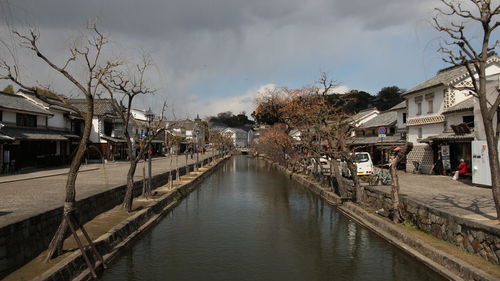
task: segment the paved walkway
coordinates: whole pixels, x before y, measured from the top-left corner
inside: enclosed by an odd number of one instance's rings
[[[65,193],[64,189],[67,176],[68,168],[62,168],[23,174],[6,176],[0,177],[0,227],[20,221],[30,217],[56,208],[62,206],[64,201]],[[82,166],[83,172],[79,173],[76,183],[76,199],[80,200],[113,188],[122,185],[126,184],[126,176],[129,166],[128,162],[109,162],[106,164],[91,164]],[[186,165],[186,158],[183,154],[178,156],[154,158],[152,160],[152,171],[153,175],[164,173],[176,167],[180,167]],[[140,162],[136,171],[135,180],[141,180],[143,176],[141,171],[146,162]],[[204,155],[200,154],[200,161],[213,155],[209,151]],[[188,157],[188,164],[194,163],[196,159],[196,155],[193,160]]]
[[[491,188],[476,187],[466,183],[452,180],[451,177],[434,175],[422,175],[400,172],[398,172],[401,189],[401,194],[406,195],[413,199],[447,212],[469,219],[486,220],[496,219],[496,213]],[[390,192],[390,186],[379,186],[375,188]]]

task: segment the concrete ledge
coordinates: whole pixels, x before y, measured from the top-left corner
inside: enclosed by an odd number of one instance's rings
[[[106,264],[116,258],[121,249],[127,246],[147,230],[156,224],[185,197],[196,188],[199,183],[209,175],[210,175],[217,166],[230,157],[227,157],[220,160],[214,165],[188,183],[175,188],[170,192],[160,197],[143,209],[115,226],[106,233],[94,240],[97,249],[102,254]],[[74,280],[91,280],[92,276],[84,261],[80,250],[76,251],[58,263],[49,270],[40,275],[34,280],[41,281],[49,280],[51,281]],[[102,272],[103,268],[101,262],[96,262],[96,272]],[[92,254],[87,250],[88,256],[92,259]]]
[[[451,280],[500,281],[499,279],[466,263],[459,259],[446,253],[436,249],[430,246],[421,240],[413,236],[402,233],[398,227],[386,220],[373,214],[369,213],[362,208],[350,202],[337,207],[340,211],[360,224],[378,235],[393,245],[419,260],[438,273]]]
[[[412,199],[403,195],[401,198],[401,202],[404,207],[403,212],[405,219],[413,224],[422,231],[428,233],[437,238],[451,243],[461,248],[470,253],[475,254],[494,264],[500,264],[500,226],[474,220],[462,218],[452,213],[444,211],[428,205],[424,202]],[[390,193],[370,187],[365,188],[366,198],[366,204],[375,209],[383,208],[389,211],[392,207],[392,198]]]
[[[50,210],[5,226],[0,228],[0,279],[6,276],[38,255],[45,250],[61,222],[63,210],[62,206]],[[102,213],[111,209],[122,202],[126,191],[126,185],[124,184],[104,191],[76,201],[77,215],[81,223],[85,223]],[[190,164],[185,166],[153,176],[152,181],[153,190],[154,189],[165,184],[169,181],[169,175],[172,174],[172,178],[177,178],[177,172],[181,176],[195,169],[194,164]],[[142,180],[134,182],[133,196],[136,197],[142,193]],[[213,156],[203,160],[203,165],[215,158]]]
[[[265,159],[271,165],[279,170],[306,187],[308,189],[319,196],[324,199],[332,205],[338,205],[342,203],[341,198],[333,192],[323,189],[318,183],[306,178],[303,175],[291,172],[279,164],[270,161]]]

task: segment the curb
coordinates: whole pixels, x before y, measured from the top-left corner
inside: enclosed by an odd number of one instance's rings
[[[184,198],[197,187],[199,183],[214,171],[214,169],[230,157],[226,157],[219,160],[204,172],[198,175],[189,182],[177,187],[169,192],[156,199],[150,204],[132,216],[117,224],[106,233],[102,235],[93,241],[96,247],[103,257],[106,264],[107,264],[117,257],[120,251],[142,235],[146,231],[155,225]],[[93,278],[84,260],[80,251],[76,251],[33,280],[42,281],[48,280],[52,281],[67,280],[92,280]],[[104,270],[100,262],[96,262],[95,266],[96,273],[100,274]],[[89,257],[92,258],[90,251],[87,247],[86,251]]]
[[[7,180],[0,180],[0,184],[10,183],[15,182],[28,180],[44,178],[50,177],[63,175],[67,175],[69,173],[67,172],[60,172],[56,173],[45,175],[30,177],[27,176],[22,178]],[[84,172],[92,171],[101,169],[98,167],[94,168],[90,168],[81,170],[79,170],[79,173]]]

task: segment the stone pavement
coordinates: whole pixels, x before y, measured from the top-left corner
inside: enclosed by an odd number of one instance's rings
[[[400,171],[398,173],[402,195],[406,195],[410,198],[428,205],[464,218],[479,220],[489,220],[496,219],[496,213],[491,188],[479,187],[471,185],[470,183],[452,180],[450,176],[428,175],[423,175],[407,173]],[[378,186],[374,188],[384,191],[390,192],[390,186]]]
[[[0,228],[44,212],[54,209],[63,205],[65,194],[65,190],[66,174],[69,168],[62,168],[17,175],[5,176],[0,178]],[[76,183],[76,199],[80,200],[113,188],[122,185],[126,184],[126,176],[129,166],[129,162],[109,162],[106,164],[91,164],[82,166],[84,172],[79,173]],[[170,157],[161,157],[152,159],[152,174],[155,175],[167,172],[172,169],[186,165],[186,157],[182,155]],[[145,161],[138,164],[134,180],[141,180],[143,176],[143,166],[145,166]],[[200,161],[211,156],[212,152],[208,152],[204,155],[200,154]],[[188,164],[194,163],[196,159],[196,154],[192,160],[188,156]]]

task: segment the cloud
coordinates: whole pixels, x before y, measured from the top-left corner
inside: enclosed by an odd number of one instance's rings
[[[396,58],[391,51],[413,34],[416,24],[428,15],[431,0],[354,0],[350,1],[338,0],[215,0],[211,1],[199,0],[87,0],[23,0],[9,1],[0,1],[0,15],[5,20],[1,24],[22,29],[30,24],[39,27],[42,35],[41,43],[51,57],[62,60],[65,49],[79,34],[87,19],[98,18],[103,30],[111,36],[113,51],[111,55],[126,58],[136,58],[144,52],[150,53],[156,64],[147,78],[158,91],[155,96],[145,97],[138,102],[137,107],[151,107],[158,110],[159,100],[166,100],[175,106],[178,115],[192,115],[194,110],[186,106],[195,95],[200,100],[222,100],[238,109],[225,108],[237,112],[240,107],[237,102],[230,102],[232,96],[258,89],[260,85],[274,83],[284,86],[299,87],[314,82],[314,75],[321,70],[328,71],[341,82],[358,89],[357,83],[373,83],[369,76],[377,77],[377,83],[384,83],[381,69],[391,66],[394,70],[412,63],[407,58],[412,50],[408,48]],[[76,93],[75,88],[63,81],[58,74],[47,71],[44,65],[25,52],[17,50],[17,59],[22,63],[26,79],[52,85],[54,89],[67,93]],[[214,87],[214,81],[225,81],[228,87]],[[358,71],[352,67],[363,63],[363,70]],[[214,110],[197,108],[196,110],[218,113]],[[8,38],[4,30],[0,37]],[[5,56],[5,51],[0,50],[0,56]],[[374,65],[384,60],[385,65]],[[218,103],[208,103],[218,108]],[[384,56],[377,55],[384,50]],[[384,79],[393,78],[387,74]],[[409,77],[417,76],[410,72]],[[412,41],[413,48],[418,45]]]
[[[255,100],[258,96],[260,94],[264,93],[268,90],[272,89],[277,86],[273,84],[267,84],[252,89],[241,95],[237,96],[222,98],[217,98],[204,102],[198,102],[194,101],[187,104],[186,106],[192,109],[192,114],[194,115],[198,114],[204,117],[210,116],[214,116],[219,113],[229,111],[233,112],[235,114],[242,112],[246,112],[249,118],[255,107]]]

